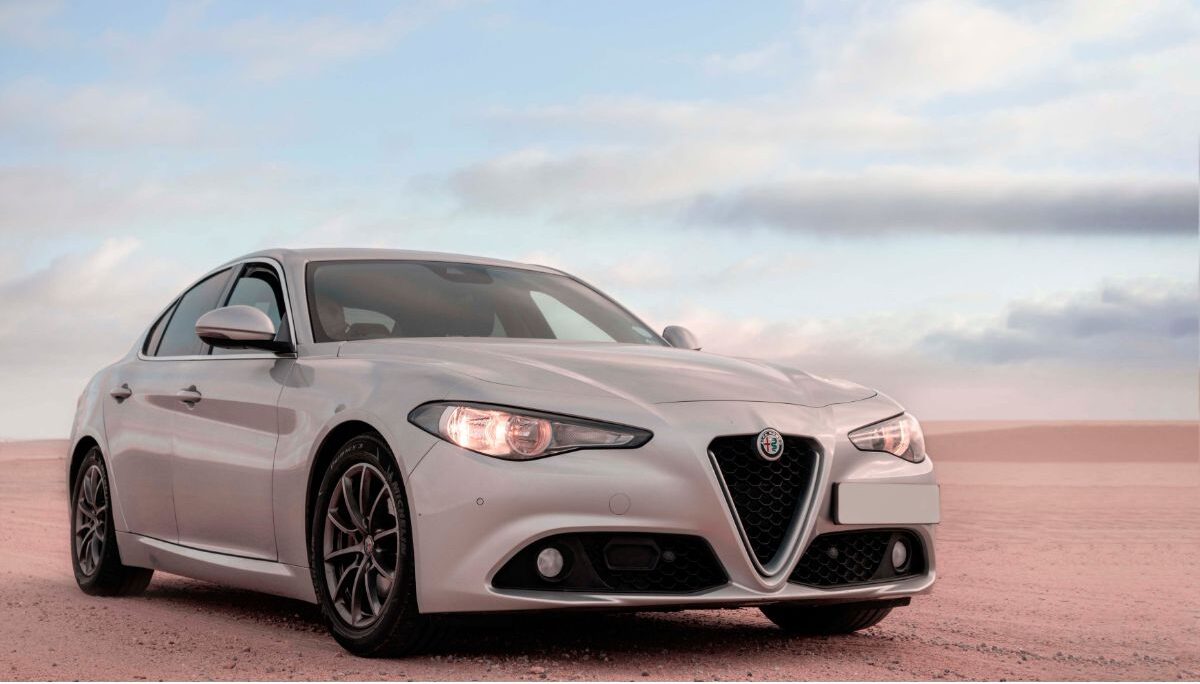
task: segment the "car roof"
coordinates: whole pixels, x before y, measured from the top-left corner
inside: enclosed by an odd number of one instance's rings
[[[367,260],[428,261],[464,263],[525,269],[554,273],[563,273],[557,269],[537,265],[491,258],[450,253],[376,248],[317,248],[297,249],[273,248],[258,251],[231,260],[226,263],[231,264],[258,257],[272,258],[285,265],[302,265],[309,262],[322,261]]]

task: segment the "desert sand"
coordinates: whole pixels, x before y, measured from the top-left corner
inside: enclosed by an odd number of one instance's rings
[[[324,633],[314,606],[238,591],[158,573],[144,597],[100,600],[78,592],[70,572],[62,442],[2,443],[0,453],[0,679],[571,679],[872,680],[885,679],[1197,679],[1200,675],[1200,435],[1195,423],[1139,424],[949,423],[926,426],[943,487],[943,523],[938,530],[939,580],[934,590],[864,633],[836,638],[788,638],[773,628],[756,610],[474,619],[455,623],[438,653],[401,660],[362,660],[347,655]]]

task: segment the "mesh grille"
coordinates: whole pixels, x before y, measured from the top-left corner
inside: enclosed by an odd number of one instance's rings
[[[864,531],[820,535],[812,542],[789,577],[792,582],[813,586],[826,587],[848,585],[907,576],[923,572],[923,559],[919,544],[913,536],[907,533],[888,530],[870,530]],[[911,558],[901,572],[892,567],[889,553],[893,539],[903,539],[910,550]]]
[[[709,449],[724,481],[735,510],[749,543],[750,549],[761,564],[769,564],[779,551],[793,520],[801,510],[802,498],[816,472],[817,453],[811,441],[803,437],[784,436],[784,449],[777,461],[768,461],[758,454],[755,434],[718,437],[710,444]]]

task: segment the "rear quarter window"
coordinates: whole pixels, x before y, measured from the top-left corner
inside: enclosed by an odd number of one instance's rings
[[[168,322],[175,309],[177,302],[175,302],[167,309],[153,325],[147,336],[142,350],[145,355],[151,356],[155,355]]]

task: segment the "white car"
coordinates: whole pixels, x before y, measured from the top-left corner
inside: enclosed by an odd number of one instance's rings
[[[319,603],[333,637],[359,656],[409,652],[427,645],[445,614],[492,611],[760,607],[770,620],[791,633],[844,633],[871,626],[934,583],[934,528],[939,519],[939,493],[918,423],[893,400],[863,387],[764,362],[705,353],[686,329],[669,326],[661,336],[600,291],[556,269],[473,257],[383,250],[265,250],[221,265],[175,298],[149,326],[124,358],[97,373],[79,399],[68,461],[73,567],[79,586],[89,594],[114,595],[142,592],[156,570]]]

